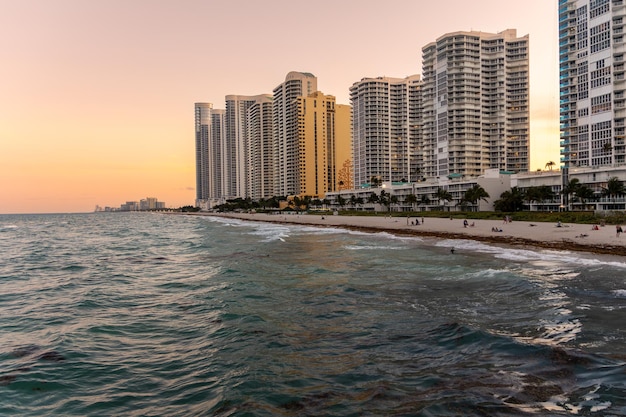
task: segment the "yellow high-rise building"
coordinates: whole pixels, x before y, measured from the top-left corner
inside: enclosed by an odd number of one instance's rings
[[[324,94],[318,91],[313,93],[306,97],[301,96],[297,98],[298,148],[299,159],[296,182],[299,186],[299,196],[310,196],[314,198],[324,198],[326,192],[352,188],[352,167],[350,105],[337,105],[334,96]]]

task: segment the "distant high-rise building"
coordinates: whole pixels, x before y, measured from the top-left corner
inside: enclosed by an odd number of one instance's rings
[[[347,188],[351,185],[342,182],[340,170],[351,165],[350,128],[350,107],[346,105],[337,105],[334,96],[326,95],[320,92],[315,92],[306,97],[297,97],[297,129],[299,157],[297,169],[297,183],[294,195],[323,198],[328,191],[337,191],[340,186]]]
[[[448,33],[423,47],[423,90],[422,136],[418,145],[422,160],[424,175],[428,177],[474,177],[482,175],[486,169],[497,169],[516,172],[529,171],[529,36],[517,37],[515,30],[510,29],[496,34],[472,31]]]
[[[196,172],[196,205],[199,206],[201,201],[206,201],[209,197],[209,150],[208,152],[211,123],[211,119],[212,103],[195,103],[195,150]]]
[[[420,133],[421,100],[420,91],[420,75],[413,75],[405,78],[392,78],[388,77],[364,78],[350,87],[350,97],[352,109],[353,162],[354,182],[357,187],[370,182],[374,177],[377,181],[390,182],[416,180],[420,173],[418,172],[419,164],[417,144]]]
[[[246,198],[250,197],[250,174],[249,170],[250,166],[250,146],[248,142],[248,124],[247,117],[248,109],[256,103],[271,101],[271,95],[264,94],[255,96],[227,95],[225,99],[226,103],[224,140],[223,173],[225,189],[223,194],[228,198]]]
[[[273,106],[272,110],[274,143],[274,170],[273,174],[274,182],[274,196],[280,196],[295,195],[299,193],[300,187],[300,155],[298,129],[297,98],[308,96],[317,90],[317,78],[312,74],[293,71],[287,74],[285,81],[273,90]]]
[[[247,122],[246,135],[246,141],[248,148],[248,158],[247,162],[248,180],[248,187],[247,196],[255,200],[270,198],[274,195],[274,161],[273,163],[274,149],[273,131],[272,120],[272,97],[269,95],[261,95],[248,107],[246,118]]]
[[[626,2],[622,0],[559,0],[560,111],[561,159],[566,179],[568,167],[585,166],[594,167],[626,163],[626,94],[624,24],[626,20]]]
[[[224,186],[222,173],[223,169],[222,160],[224,141],[223,137],[224,127],[224,110],[216,110],[211,103],[195,103],[196,181],[196,205],[205,208],[212,206],[215,202],[223,199]]]

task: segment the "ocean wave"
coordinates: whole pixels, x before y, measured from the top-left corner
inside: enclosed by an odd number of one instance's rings
[[[552,265],[575,265],[588,267],[599,266],[609,266],[617,268],[626,268],[626,262],[610,260],[605,257],[599,258],[567,251],[560,251],[539,249],[535,250],[521,249],[513,247],[497,246],[471,240],[457,239],[444,239],[436,243],[434,246],[454,248],[458,251],[463,250],[476,252],[490,254],[498,258],[519,262],[537,262],[537,265],[547,266]]]

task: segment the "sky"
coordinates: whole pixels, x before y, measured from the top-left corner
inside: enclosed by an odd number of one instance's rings
[[[421,48],[445,34],[458,31],[498,32],[516,28],[518,36],[530,35],[531,169],[544,168],[547,161],[559,161],[558,90],[558,0],[526,0],[522,2],[495,0],[448,0],[444,2],[425,0],[262,0],[0,0],[0,213],[62,213],[94,211],[95,205],[117,207],[122,203],[153,197],[173,208],[195,203],[195,165],[194,102],[211,102],[215,108],[225,108],[225,95],[271,94],[290,71],[311,72],[318,78],[318,90],[336,97],[339,104],[349,104],[349,87],[364,77],[402,77],[421,73]]]

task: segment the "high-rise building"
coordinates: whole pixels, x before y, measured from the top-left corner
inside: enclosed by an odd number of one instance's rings
[[[298,165],[297,186],[294,195],[324,198],[326,192],[338,190],[340,186],[347,188],[351,186],[342,181],[341,169],[349,169],[351,161],[350,132],[350,108],[346,105],[337,105],[334,96],[326,95],[320,92],[315,92],[305,97],[297,97],[297,127],[299,160]],[[344,174],[344,178],[349,178],[350,174]]]
[[[256,103],[266,101],[271,102],[271,95],[264,94],[255,96],[227,95],[225,99],[226,102],[224,143],[223,172],[225,188],[224,195],[228,198],[245,198],[250,197],[250,177],[249,166],[251,155],[249,154],[250,148],[247,131],[248,127],[247,115],[248,109]]]
[[[299,164],[300,156],[298,130],[297,98],[310,95],[317,90],[317,78],[312,74],[292,71],[287,74],[285,81],[273,90],[273,116],[274,154],[274,196],[280,196],[297,195],[300,190],[300,177]]]
[[[415,180],[420,175],[417,143],[420,133],[421,98],[420,93],[420,75],[413,75],[405,78],[392,78],[388,77],[364,78],[350,87],[350,98],[352,109],[353,159],[354,182],[357,187],[371,182],[372,178],[384,182],[405,182]]]
[[[582,166],[595,167],[626,163],[625,123],[626,119],[626,94],[624,24],[626,20],[626,2],[622,0],[559,0],[560,109],[561,161],[566,182],[569,168]]]
[[[270,198],[274,195],[274,184],[273,175],[274,165],[273,161],[274,151],[273,131],[272,122],[272,97],[269,95],[263,95],[258,97],[252,105],[248,108],[246,118],[247,123],[246,134],[246,140],[248,147],[248,158],[247,162],[248,178],[248,187],[247,196],[255,200]]]
[[[195,103],[195,151],[196,173],[196,206],[201,206],[209,197],[209,153],[208,149],[211,124],[211,119],[212,103]]]
[[[212,103],[195,103],[195,139],[196,145],[195,149],[196,161],[196,207],[208,208],[217,202],[222,200],[224,196],[223,192],[224,186],[222,172],[222,158],[224,151],[223,147],[224,141],[223,137],[224,127],[224,110],[213,109]]]
[[[423,87],[422,137],[418,147],[422,159],[424,175],[428,177],[476,177],[483,174],[486,169],[497,169],[516,172],[529,171],[529,36],[517,37],[514,28],[496,34],[472,31],[448,33],[423,47]]]

